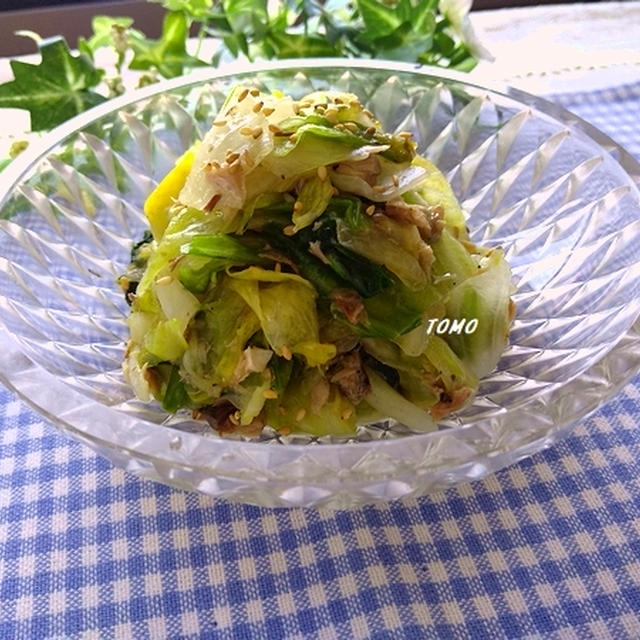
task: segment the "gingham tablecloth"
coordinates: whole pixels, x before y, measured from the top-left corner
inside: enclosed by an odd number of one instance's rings
[[[553,447],[483,480],[418,499],[340,512],[299,509],[266,509],[235,504],[141,480],[115,468],[79,443],[70,442],[6,390],[0,390],[0,639],[47,638],[215,638],[244,639],[315,638],[487,638],[640,639],[640,376],[619,395]],[[594,94],[554,96],[556,101],[603,129],[640,158],[640,83]]]

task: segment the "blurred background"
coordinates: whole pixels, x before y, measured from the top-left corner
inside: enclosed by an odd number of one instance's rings
[[[161,31],[163,8],[158,4],[141,0],[113,0],[87,3],[80,0],[0,0],[0,10],[2,14],[0,21],[0,56],[27,54],[33,52],[33,43],[27,38],[16,36],[15,31],[26,30],[33,31],[44,37],[60,34],[64,35],[68,42],[75,42],[79,36],[88,37],[91,33],[91,20],[94,15],[131,16],[135,21],[134,26],[142,30],[150,37],[158,37]],[[560,4],[555,0],[473,0],[472,11],[539,5]],[[565,4],[572,4],[571,0]]]

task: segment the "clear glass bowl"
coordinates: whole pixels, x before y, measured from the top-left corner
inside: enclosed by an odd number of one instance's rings
[[[0,355],[0,379],[59,427],[128,471],[187,489],[264,506],[324,506],[342,508],[423,493],[481,477],[551,444],[562,433],[613,395],[640,367],[640,166],[609,138],[569,113],[514,89],[491,90],[469,83],[464,76],[404,65],[342,60],[303,60],[208,72],[160,84],[100,106],[55,130],[37,150],[28,151],[3,173],[0,206],[0,317],[6,328]],[[167,416],[157,405],[138,402],[121,374],[128,310],[115,279],[126,267],[132,243],[146,226],[141,206],[147,194],[189,144],[203,135],[230,87],[241,82],[298,96],[315,89],[335,88],[356,93],[389,130],[411,130],[422,152],[446,172],[469,215],[468,224],[475,242],[503,246],[513,270],[517,311],[509,345],[495,373],[483,380],[474,403],[431,434],[414,434],[393,422],[362,427],[349,442],[279,437],[268,429],[256,441],[222,438],[187,415]]]

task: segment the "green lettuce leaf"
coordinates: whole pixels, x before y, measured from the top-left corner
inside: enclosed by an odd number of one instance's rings
[[[433,274],[437,276],[451,276],[452,282],[456,284],[460,283],[467,278],[477,275],[478,271],[478,264],[471,256],[467,248],[458,240],[454,237],[449,229],[444,227],[438,240],[431,245],[435,260],[432,269]]]
[[[456,229],[459,237],[468,238],[465,216],[449,182],[444,175],[432,162],[421,156],[415,156],[413,164],[427,169],[427,175],[417,191],[426,205],[435,207],[440,206],[443,210],[445,223]]]
[[[200,388],[213,384],[226,385],[232,381],[234,373],[249,339],[260,329],[259,319],[243,299],[231,286],[230,280],[225,275],[216,288],[214,300],[202,306],[202,310],[192,322],[189,328],[188,349],[184,355],[182,363],[186,375],[191,384]]]
[[[259,319],[262,330],[271,348],[279,356],[296,353],[305,357],[307,364],[311,367],[323,364],[335,356],[336,350],[334,345],[320,343],[317,312],[315,307],[316,293],[312,285],[304,279],[296,275],[265,270],[258,267],[251,267],[239,272],[229,273],[231,280],[230,285],[243,299]]]
[[[366,401],[369,405],[383,414],[394,419],[415,431],[431,431],[435,429],[436,425],[430,414],[409,401],[400,393],[394,389],[380,376],[368,367],[366,371],[371,385],[371,391],[366,397]]]
[[[263,161],[265,166],[274,174],[288,177],[300,175],[316,169],[321,166],[331,165],[354,157],[354,149],[364,149],[370,145],[370,141],[347,131],[342,131],[316,124],[305,124],[296,130],[294,141],[285,137],[283,142],[275,146],[272,152]]]
[[[488,264],[483,272],[464,281],[451,291],[446,304],[446,316],[450,318],[469,321],[477,319],[477,329],[472,333],[449,334],[445,337],[452,349],[471,371],[479,378],[488,374],[495,368],[507,344],[511,317],[510,312],[511,304],[510,297],[512,288],[510,269],[500,250],[494,250],[488,258]]]
[[[276,400],[269,401],[265,404],[267,423],[277,429],[289,430],[293,432],[303,432],[318,436],[335,435],[349,435],[355,431],[356,423],[356,415],[353,405],[331,384],[326,402],[314,410],[310,405],[310,398],[314,389],[323,383],[322,374],[316,369],[306,369],[298,376],[292,379],[287,388]]]
[[[294,231],[296,232],[308,226],[323,214],[333,195],[333,187],[330,181],[326,179],[322,180],[317,176],[313,176],[305,182],[300,191],[297,198],[297,203],[299,203],[293,212],[292,220],[294,224]]]
[[[237,408],[240,412],[240,424],[247,425],[251,423],[261,412],[264,406],[266,400],[264,392],[271,388],[271,382],[269,376],[259,373],[252,373],[233,391],[228,396],[230,400]]]
[[[355,231],[339,221],[337,225],[337,237],[341,245],[368,259],[375,264],[382,265],[399,278],[409,289],[416,290],[424,288],[428,282],[427,275],[419,262],[415,252],[405,249],[388,231],[392,229],[400,229],[400,225],[389,219],[384,221],[387,227],[383,230],[372,223],[362,230]]]
[[[184,336],[184,331],[179,320],[175,318],[159,322],[153,330],[147,334],[143,347],[159,361],[177,362],[181,358],[188,346]]]

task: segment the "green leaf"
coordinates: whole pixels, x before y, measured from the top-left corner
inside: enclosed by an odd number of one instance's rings
[[[451,68],[459,71],[468,72],[472,71],[477,65],[477,60],[469,53],[468,56],[455,62],[450,64]]]
[[[435,25],[435,19],[431,24],[423,22],[423,30],[417,30],[414,24],[410,22],[404,23],[394,33],[376,40],[374,44],[376,52],[376,57],[385,57],[389,59],[400,60],[417,60],[422,53],[430,51],[433,46],[433,29]]]
[[[222,7],[226,14],[227,19],[233,31],[237,33],[241,33],[254,40],[262,38],[266,34],[268,21],[267,4],[266,0],[222,0]]]
[[[162,399],[163,408],[170,413],[174,413],[181,408],[188,407],[190,403],[190,399],[186,390],[185,385],[180,375],[179,367],[174,365],[171,370],[164,395]]]
[[[396,6],[397,11],[399,19],[403,22],[412,21],[414,15],[414,10],[419,9],[421,5],[423,6],[429,4],[426,2],[419,2],[417,7],[414,9],[411,0],[399,0]]]
[[[40,43],[41,62],[36,65],[14,60],[10,63],[14,76],[13,80],[0,85],[0,108],[15,108],[28,110],[31,117],[31,130],[38,131],[50,129],[93,106],[102,102],[107,98],[90,90],[100,82],[104,72],[95,68],[86,55],[72,56],[64,39],[58,37],[45,40]]]
[[[224,13],[211,13],[207,20],[204,28],[206,33],[215,37],[221,37],[232,33],[231,26]]]
[[[308,36],[303,34],[277,33],[271,32],[267,38],[268,43],[272,46],[275,52],[274,57],[281,58],[316,57],[328,57],[337,55],[337,50],[326,39],[319,36]]]
[[[387,6],[377,0],[357,0],[357,5],[366,29],[364,36],[370,41],[382,36],[386,36],[391,34],[402,24],[403,20],[401,13],[397,8]]]
[[[247,41],[244,35],[240,33],[224,36],[222,39],[224,43],[228,49],[234,57],[238,57],[239,53],[241,52],[248,56],[248,46]]]
[[[413,8],[413,11],[409,21],[412,26],[417,37],[428,35],[433,36],[436,30],[436,10],[428,1],[423,3],[418,3],[417,6]]]
[[[168,78],[179,76],[183,73],[185,67],[203,65],[203,62],[189,55],[186,51],[186,42],[188,35],[188,25],[186,16],[181,12],[171,12],[166,15],[163,24],[163,29],[161,39],[153,40],[137,36],[132,38],[131,45],[135,53],[134,57],[130,64],[130,69],[137,70],[148,70],[156,67],[160,74]]]
[[[449,57],[453,52],[455,47],[455,43],[453,39],[447,34],[443,32],[437,32],[434,36],[434,41],[436,46],[444,56]]]

